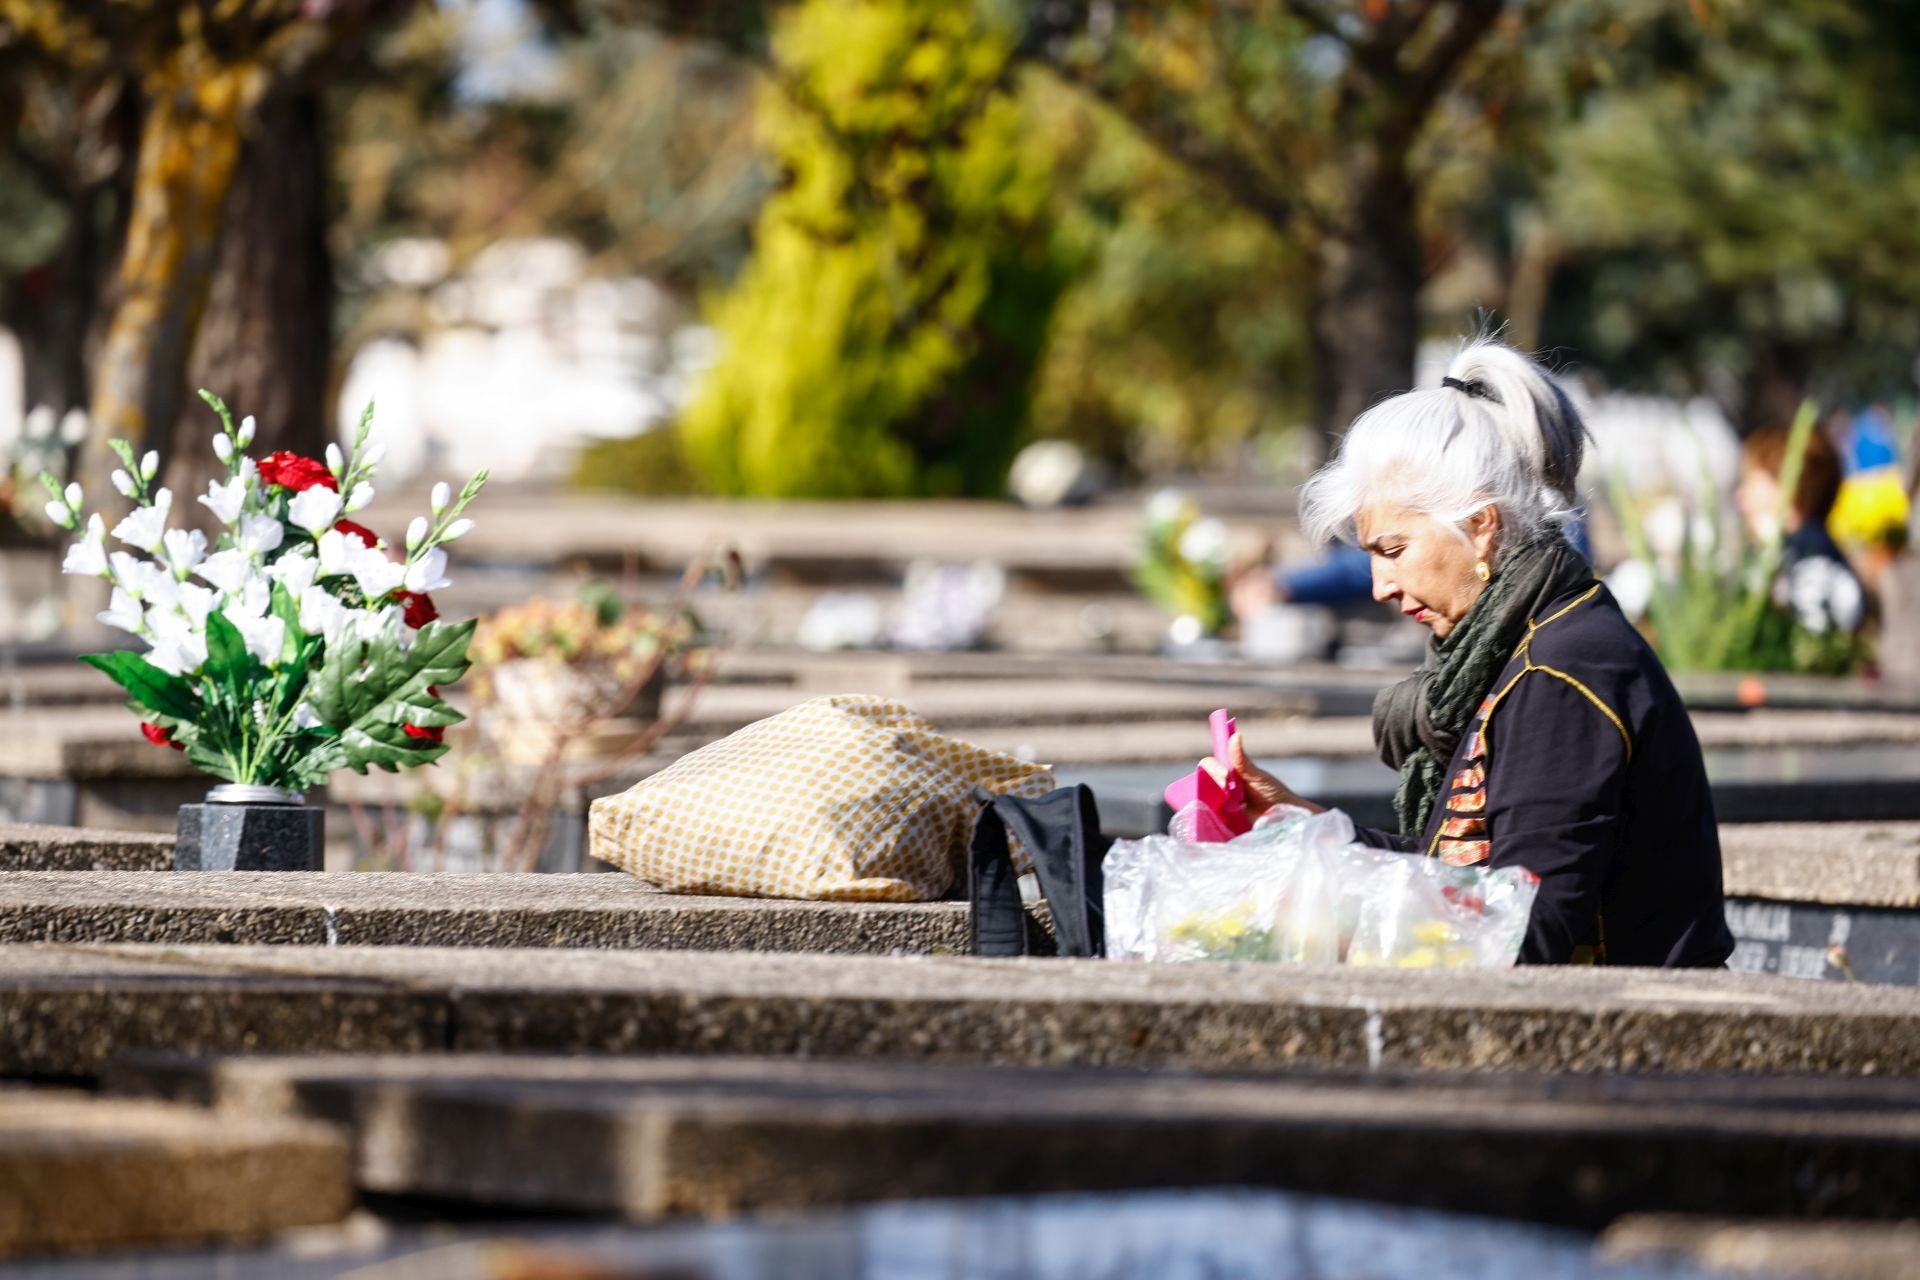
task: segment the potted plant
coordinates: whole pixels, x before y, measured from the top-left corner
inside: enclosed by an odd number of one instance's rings
[[[659,715],[667,663],[694,642],[697,623],[683,607],[659,611],[626,600],[608,584],[592,583],[572,601],[537,598],[499,611],[481,620],[474,641],[476,697],[498,724],[503,757],[514,763],[541,763],[562,742],[597,753],[621,751]]]
[[[123,650],[83,658],[122,685],[149,741],[185,752],[193,766],[219,780],[204,804],[182,806],[176,869],[317,869],[321,866],[322,812],[302,795],[338,768],[396,770],[430,763],[445,753],[444,730],[462,718],[439,693],[467,671],[473,624],[440,622],[430,593],[446,585],[447,545],[472,530],[464,512],[486,482],[483,470],[455,497],[443,483],[433,489],[431,516],[415,518],[398,548],[350,518],[369,504],[382,447],[368,444],[372,406],[363,414],[350,453],[330,444],[325,462],[284,452],[256,461],[245,454],[255,435],[251,416],[236,424],[219,398],[201,391],[224,425],[212,443],[226,474],[198,498],[219,524],[211,542],[201,530],[168,527],[174,495],[153,485],[161,461],[152,451],[137,459],[124,440],[111,443],[122,464],[112,483],[134,508],[113,526],[86,510],[81,489],[46,476],[49,518],[81,536],[66,553],[63,572],[106,579],[113,590],[101,621],[144,640],[146,653]]]

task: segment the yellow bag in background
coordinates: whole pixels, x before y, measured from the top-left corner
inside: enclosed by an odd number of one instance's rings
[[[835,695],[808,701],[695,751],[619,795],[595,800],[589,813],[589,853],[669,892],[850,901],[912,901],[939,899],[962,877],[977,807],[971,788],[1032,798],[1056,789],[1051,769],[943,736],[912,708],[875,695]],[[1023,871],[1024,851],[1015,851],[1016,869]]]

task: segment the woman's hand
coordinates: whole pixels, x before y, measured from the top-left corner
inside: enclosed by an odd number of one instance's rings
[[[1324,807],[1299,796],[1277,777],[1256,765],[1248,757],[1240,734],[1236,731],[1229,741],[1229,762],[1224,765],[1211,755],[1201,761],[1201,767],[1224,785],[1229,769],[1242,780],[1245,812],[1256,819],[1276,805],[1287,805],[1302,808],[1314,813],[1326,812]]]

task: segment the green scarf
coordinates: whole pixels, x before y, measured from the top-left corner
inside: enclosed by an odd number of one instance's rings
[[[1527,630],[1529,620],[1540,615],[1548,603],[1592,582],[1592,569],[1555,526],[1548,526],[1510,551],[1469,612],[1444,640],[1431,640],[1426,659],[1411,677],[1382,691],[1374,702],[1373,729],[1381,760],[1401,773],[1394,804],[1403,835],[1422,835],[1441,790],[1444,771],[1477,710]]]

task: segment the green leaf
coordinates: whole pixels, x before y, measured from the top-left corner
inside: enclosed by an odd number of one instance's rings
[[[308,702],[325,726],[338,733],[337,751],[343,763],[363,774],[369,766],[393,769],[430,762],[445,753],[445,745],[405,735],[404,724],[436,727],[457,722],[462,717],[427,689],[456,682],[469,667],[468,649],[475,625],[471,620],[454,626],[431,622],[416,633],[404,653],[391,635],[370,643],[345,634],[331,647],[307,690]]]
[[[138,706],[157,715],[184,722],[198,722],[204,708],[193,685],[184,678],[162,671],[141,655],[125,651],[104,654],[84,655],[82,661],[102,671],[124,688]]]

